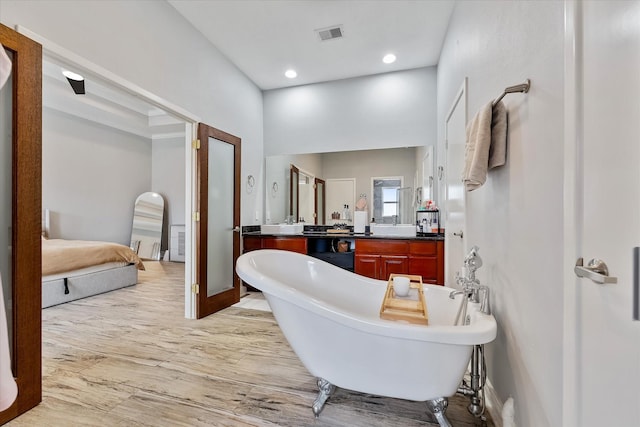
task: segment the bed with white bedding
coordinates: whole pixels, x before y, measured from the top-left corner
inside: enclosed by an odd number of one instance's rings
[[[138,255],[127,246],[108,242],[85,241],[42,238],[42,307],[44,308],[133,285],[137,283],[138,270],[144,270],[144,266]]]

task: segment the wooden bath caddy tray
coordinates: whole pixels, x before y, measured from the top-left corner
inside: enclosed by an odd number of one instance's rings
[[[428,312],[423,290],[422,277],[418,275],[391,274],[389,278],[387,287],[380,311],[380,318],[390,320],[400,320],[415,324],[428,325]],[[393,288],[393,278],[399,276],[408,277],[410,280],[410,293],[405,297],[400,297],[396,296]]]

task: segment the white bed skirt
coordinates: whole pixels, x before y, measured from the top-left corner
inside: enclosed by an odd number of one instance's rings
[[[126,266],[110,265],[106,265],[97,272],[95,268],[78,270],[74,272],[70,272],[53,276],[44,276],[42,282],[42,308],[45,308],[121,288],[137,284],[138,271],[135,265],[131,264]],[[66,288],[69,293],[64,293]]]

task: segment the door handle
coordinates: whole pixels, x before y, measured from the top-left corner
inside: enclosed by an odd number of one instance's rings
[[[454,231],[453,236],[460,237],[462,240],[463,236],[463,232],[462,230],[459,232],[455,232]]]
[[[640,320],[640,247],[634,247],[633,250],[633,312],[632,314],[633,320],[638,321]]]
[[[240,228],[239,226],[235,226],[232,230],[234,232],[240,232]]]
[[[578,258],[574,267],[574,271],[578,277],[588,278],[597,283],[602,284],[617,283],[617,277],[610,277],[607,265],[602,261],[598,259],[594,259],[590,260],[586,267],[583,264],[583,258]]]

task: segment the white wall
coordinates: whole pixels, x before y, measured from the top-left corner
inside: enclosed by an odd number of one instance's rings
[[[478,272],[479,279],[491,288],[493,309],[499,325],[498,338],[487,348],[489,377],[501,400],[514,396],[516,406],[516,424],[522,426],[562,426],[562,391],[563,265],[562,225],[563,209],[563,2],[472,1],[459,2],[454,10],[438,67],[438,164],[443,164],[444,117],[465,76],[469,76],[468,105],[470,117],[484,104],[496,97],[508,86],[521,83],[528,77],[533,83],[529,94],[509,94],[504,100],[510,113],[507,166],[490,173],[484,186],[468,194],[466,246],[478,245],[485,265]]]
[[[20,24],[32,31],[172,103],[181,107],[200,117],[203,122],[242,138],[242,180],[252,173],[257,180],[257,188],[262,188],[263,156],[262,92],[198,32],[170,5],[164,1],[134,1],[118,0],[104,1],[56,0],[44,1],[16,0],[0,0],[0,22],[10,27]],[[242,191],[242,224],[257,223],[254,219],[256,209],[261,213],[263,191],[249,193]]]
[[[134,203],[137,196],[151,188],[151,140],[123,132],[44,107],[43,112],[42,182],[42,207],[51,211],[51,238],[114,241],[128,246],[130,242]]]
[[[265,155],[339,151],[427,145],[436,145],[436,67],[428,67],[411,70],[266,91],[264,93],[264,109]]]
[[[154,139],[152,145],[151,191],[155,191],[162,195],[165,201],[165,213],[162,244],[162,250],[168,249],[168,244],[171,225],[185,225],[185,159],[184,138],[172,138],[168,139]]]

